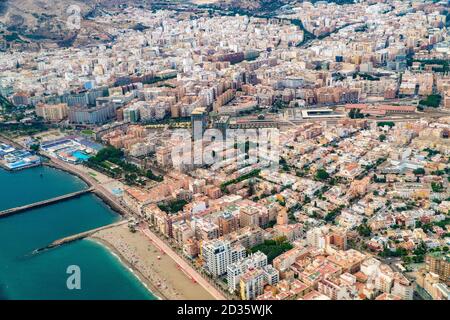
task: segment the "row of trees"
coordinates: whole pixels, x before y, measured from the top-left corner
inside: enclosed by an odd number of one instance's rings
[[[221,191],[225,193],[227,191],[226,187],[230,185],[235,184],[254,177],[259,176],[259,174],[261,170],[260,169],[256,169],[235,179],[232,179],[221,184]]]
[[[86,163],[87,165],[100,170],[104,172],[112,174],[114,176],[125,174],[124,178],[126,183],[132,185],[140,182],[140,177],[144,176],[150,179],[158,182],[163,181],[163,177],[155,175],[151,170],[144,171],[135,165],[128,162],[124,161],[124,152],[121,150],[111,146],[109,146],[102,149],[94,156],[88,159]],[[111,163],[119,167],[120,168],[111,168]]]

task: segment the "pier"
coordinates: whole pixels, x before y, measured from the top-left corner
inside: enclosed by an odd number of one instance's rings
[[[42,251],[54,248],[62,245],[89,237],[102,230],[108,229],[117,226],[122,225],[128,223],[128,220],[121,220],[121,221],[104,226],[94,229],[83,232],[63,238],[54,241],[45,247],[35,250],[34,254],[35,253],[38,253]]]
[[[94,191],[94,188],[91,188],[75,192],[60,196],[50,199],[41,201],[26,205],[12,208],[0,211],[0,218],[9,216],[25,211],[36,208],[41,207],[75,198],[79,197],[83,195]]]

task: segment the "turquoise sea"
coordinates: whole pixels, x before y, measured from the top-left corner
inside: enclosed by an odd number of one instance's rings
[[[44,207],[34,209],[12,216],[0,219],[0,299],[155,299],[131,272],[113,255],[104,247],[90,240],[81,240],[33,255],[34,250],[45,246],[57,239],[118,221],[120,217],[93,194],[88,194],[81,197]],[[67,173],[49,167],[39,167],[12,173],[0,169],[0,210],[38,201],[87,188],[83,181]],[[66,273],[67,268],[72,265],[79,266],[81,273],[81,290],[69,290],[66,284],[67,278],[71,275]]]

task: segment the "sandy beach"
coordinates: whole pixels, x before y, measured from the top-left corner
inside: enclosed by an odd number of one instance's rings
[[[131,268],[138,277],[150,291],[160,299],[181,300],[181,299],[192,300],[209,300],[214,299],[212,295],[200,285],[187,276],[178,266],[176,262],[167,255],[161,252],[146,236],[139,232],[133,233],[130,232],[127,225],[122,225],[99,231],[89,238],[104,245],[120,258],[124,264]]]

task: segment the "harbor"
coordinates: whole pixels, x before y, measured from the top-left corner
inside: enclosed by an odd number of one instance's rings
[[[0,212],[0,218],[26,212],[30,209],[30,214],[21,214],[16,217],[25,216],[33,217],[40,210],[68,204],[79,199],[85,199],[95,198],[110,210],[120,215],[120,220],[101,226],[77,232],[54,239],[32,250],[33,255],[39,256],[48,254],[74,246],[82,246],[87,242],[95,243],[105,248],[125,266],[153,296],[162,299],[217,299],[215,290],[204,284],[189,267],[184,266],[184,262],[173,256],[168,248],[163,249],[160,244],[156,244],[156,239],[151,239],[140,230],[132,233],[127,226],[128,218],[132,216],[132,212],[124,205],[116,192],[122,188],[118,182],[90,169],[80,165],[82,161],[67,159],[68,154],[75,156],[74,148],[88,154],[92,153],[94,149],[88,149],[84,141],[72,137],[68,139],[62,139],[50,141],[41,145],[40,152],[43,159],[41,168],[70,175],[86,185],[80,190],[66,193],[22,205],[7,208]],[[39,183],[46,179],[46,175],[40,174]],[[84,146],[78,145],[82,141]]]
[[[48,166],[41,166],[12,173],[0,168],[0,191],[3,195],[0,210],[6,210],[82,191],[83,195],[41,206],[0,219],[0,252],[0,273],[3,277],[1,285],[0,299],[127,299],[155,299],[155,297],[127,267],[106,247],[86,238],[99,230],[120,224],[126,225],[126,221],[91,191],[90,186],[75,176]],[[83,271],[83,291],[69,291],[65,285],[67,277],[65,271],[68,265],[78,264]],[[32,254],[37,248],[44,248],[53,242],[53,249],[43,251],[38,254]],[[66,239],[61,242],[58,246],[58,239]]]
[[[64,252],[74,247],[84,247],[88,246],[90,250],[101,247],[106,255],[114,257],[110,264],[115,269],[123,269],[120,275],[116,274],[120,281],[127,281],[122,286],[128,286],[132,293],[130,297],[149,299],[155,299],[153,292],[146,283],[146,279],[138,276],[135,271],[128,265],[126,260],[119,258],[118,253],[113,250],[111,246],[99,240],[93,241],[81,241],[103,230],[127,224],[123,217],[127,214],[120,204],[111,198],[107,190],[100,188],[98,182],[92,177],[78,170],[68,163],[77,164],[87,160],[98,146],[74,137],[45,144],[40,150],[44,155],[37,156],[26,150],[18,143],[2,135],[0,141],[0,167],[8,172],[21,171],[21,175],[27,175],[28,169],[40,167],[53,173],[60,173],[83,183],[82,190],[67,193],[17,206],[7,208],[0,211],[0,220],[9,222],[17,214],[21,213],[21,217],[39,215],[42,210],[51,210],[61,205],[65,206],[77,199],[84,199],[84,201],[94,198],[96,203],[106,207],[111,213],[118,214],[118,221],[94,228],[90,228],[86,231],[76,232],[50,242],[32,251],[33,255],[39,253],[40,259],[49,253],[41,255],[49,249],[61,248]],[[37,181],[42,182],[48,179],[48,174],[40,173]],[[62,219],[67,219],[65,210],[61,210],[60,214]],[[102,294],[99,298],[106,299],[108,295]],[[94,195],[86,198],[83,197],[89,194]],[[30,211],[30,215],[22,214]],[[140,287],[145,287],[144,293]],[[157,288],[152,286],[153,291]],[[127,296],[121,298],[128,298]]]
[[[31,251],[23,252],[27,257],[31,252],[33,259],[42,259],[48,255],[53,255],[61,251],[72,250],[73,247],[100,246],[108,251],[120,265],[147,290],[146,296],[150,295],[150,299],[214,299],[210,292],[190,276],[184,268],[169,255],[162,248],[139,231],[134,233],[130,232],[127,225],[130,214],[127,210],[113,194],[104,182],[104,178],[94,177],[81,166],[68,163],[58,158],[50,157],[41,167],[20,172],[20,176],[25,175],[32,175],[36,177],[35,181],[43,184],[55,174],[69,176],[72,180],[77,181],[78,188],[82,189],[39,199],[4,209],[0,213],[6,219],[0,219],[0,230],[2,221],[8,222],[14,219],[37,219],[44,211],[51,210],[54,214],[56,219],[65,219],[73,215],[62,207],[71,206],[79,201],[85,202],[94,200],[99,207],[107,207],[108,211],[118,215],[115,220],[100,226],[96,226],[50,239],[46,242],[34,247]],[[90,208],[88,212],[96,212],[95,206],[91,204],[79,208]],[[88,214],[81,210],[78,214]],[[75,260],[82,259],[75,255]],[[38,173],[42,170],[50,172]]]

